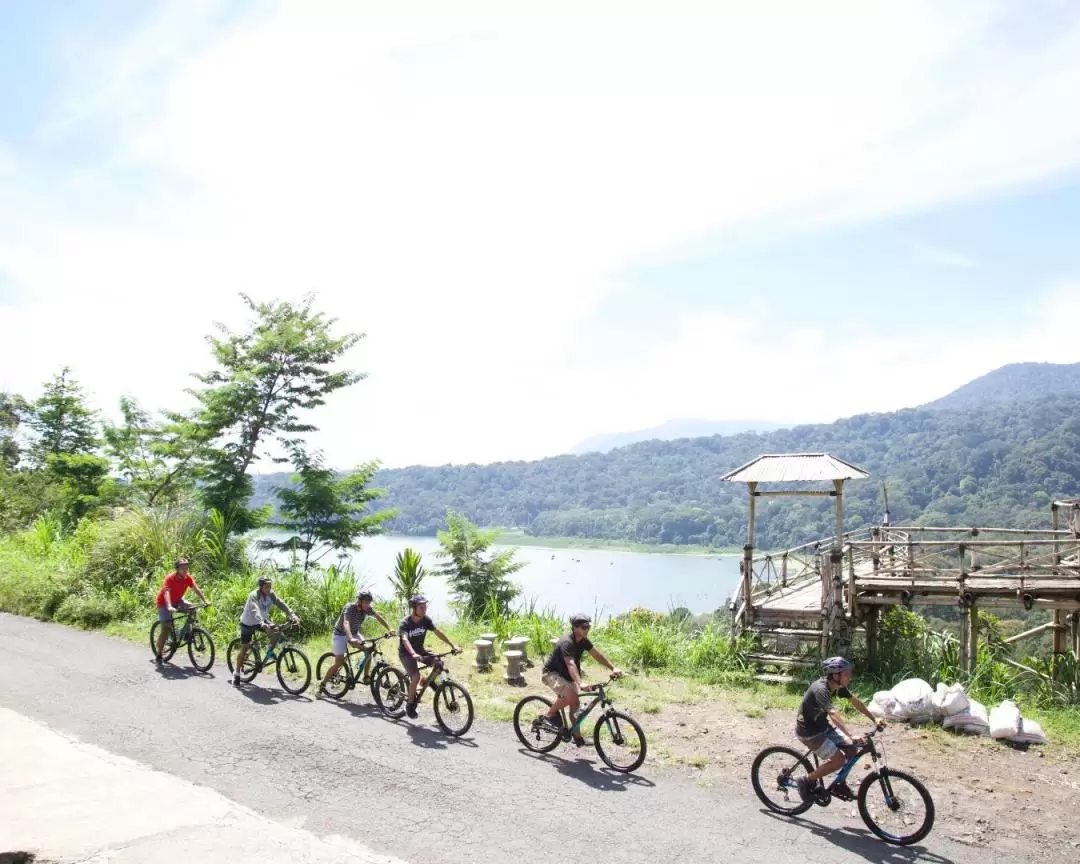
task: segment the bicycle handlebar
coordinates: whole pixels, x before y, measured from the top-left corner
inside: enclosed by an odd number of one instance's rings
[[[581,688],[583,692],[589,692],[601,687],[604,687],[622,678],[626,677],[626,673],[623,672],[619,674],[611,674],[606,681],[597,682],[594,684],[584,686],[586,687]]]

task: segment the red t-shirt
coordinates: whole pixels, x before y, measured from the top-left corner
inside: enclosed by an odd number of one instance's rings
[[[166,607],[164,592],[166,588],[169,590],[171,600],[174,605],[182,599],[187,588],[196,586],[193,578],[188,574],[181,575],[174,571],[165,578],[163,585],[157,596],[157,607]]]

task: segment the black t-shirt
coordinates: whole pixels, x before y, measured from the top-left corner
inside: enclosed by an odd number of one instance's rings
[[[411,615],[403,619],[399,627],[399,635],[407,637],[414,651],[419,654],[425,654],[424,642],[427,631],[435,629],[435,625],[429,617],[425,615],[419,622],[414,621]],[[405,651],[404,644],[399,649]]]
[[[836,690],[834,694],[830,694],[826,678],[821,678],[810,685],[804,696],[797,716],[796,735],[803,738],[812,738],[823,734],[829,729],[828,712],[833,709],[833,695],[842,698],[851,699],[851,694],[847,689],[842,687]]]
[[[544,665],[543,672],[553,672],[568,680],[572,680],[565,660],[569,658],[573,660],[580,670],[581,657],[587,651],[592,649],[593,645],[586,636],[581,642],[575,642],[572,635],[568,635],[559,640]]]

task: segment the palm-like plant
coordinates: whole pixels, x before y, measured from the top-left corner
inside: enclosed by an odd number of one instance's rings
[[[409,598],[419,593],[427,571],[423,565],[421,554],[410,548],[406,548],[397,554],[394,571],[390,579],[395,596],[404,608]]]

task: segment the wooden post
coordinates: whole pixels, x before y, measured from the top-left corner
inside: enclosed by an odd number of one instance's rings
[[[968,651],[968,667],[966,671],[969,675],[973,673],[978,659],[978,622],[977,607],[974,601],[967,611],[967,617],[969,618],[968,631],[969,644]]]
[[[1052,527],[1054,531],[1058,531],[1060,526],[1060,522],[1058,509],[1058,505],[1056,502],[1052,504]],[[1061,548],[1059,543],[1055,542],[1054,549],[1054,564],[1056,568],[1061,562]]]
[[[1056,655],[1066,654],[1066,638],[1065,615],[1064,611],[1056,608],[1053,612],[1053,621],[1054,625],[1053,636],[1053,654]]]
[[[1072,627],[1073,649],[1074,655],[1080,660],[1080,612],[1074,612],[1072,615]]]
[[[753,574],[753,551],[755,539],[756,501],[757,482],[748,482],[749,502],[749,513],[747,543],[744,547],[743,552],[741,591],[743,603],[743,619],[741,623],[744,627],[750,625],[753,620],[753,607],[751,601]]]
[[[840,549],[843,543],[843,480],[833,480],[834,484],[836,496],[836,525],[835,548]]]
[[[961,608],[959,627],[960,631],[959,636],[960,667],[963,674],[969,674],[970,627],[970,619],[967,609]]]
[[[871,670],[875,668],[877,649],[877,630],[878,618],[880,610],[878,607],[870,607],[867,612],[866,625],[867,657],[868,666]]]

